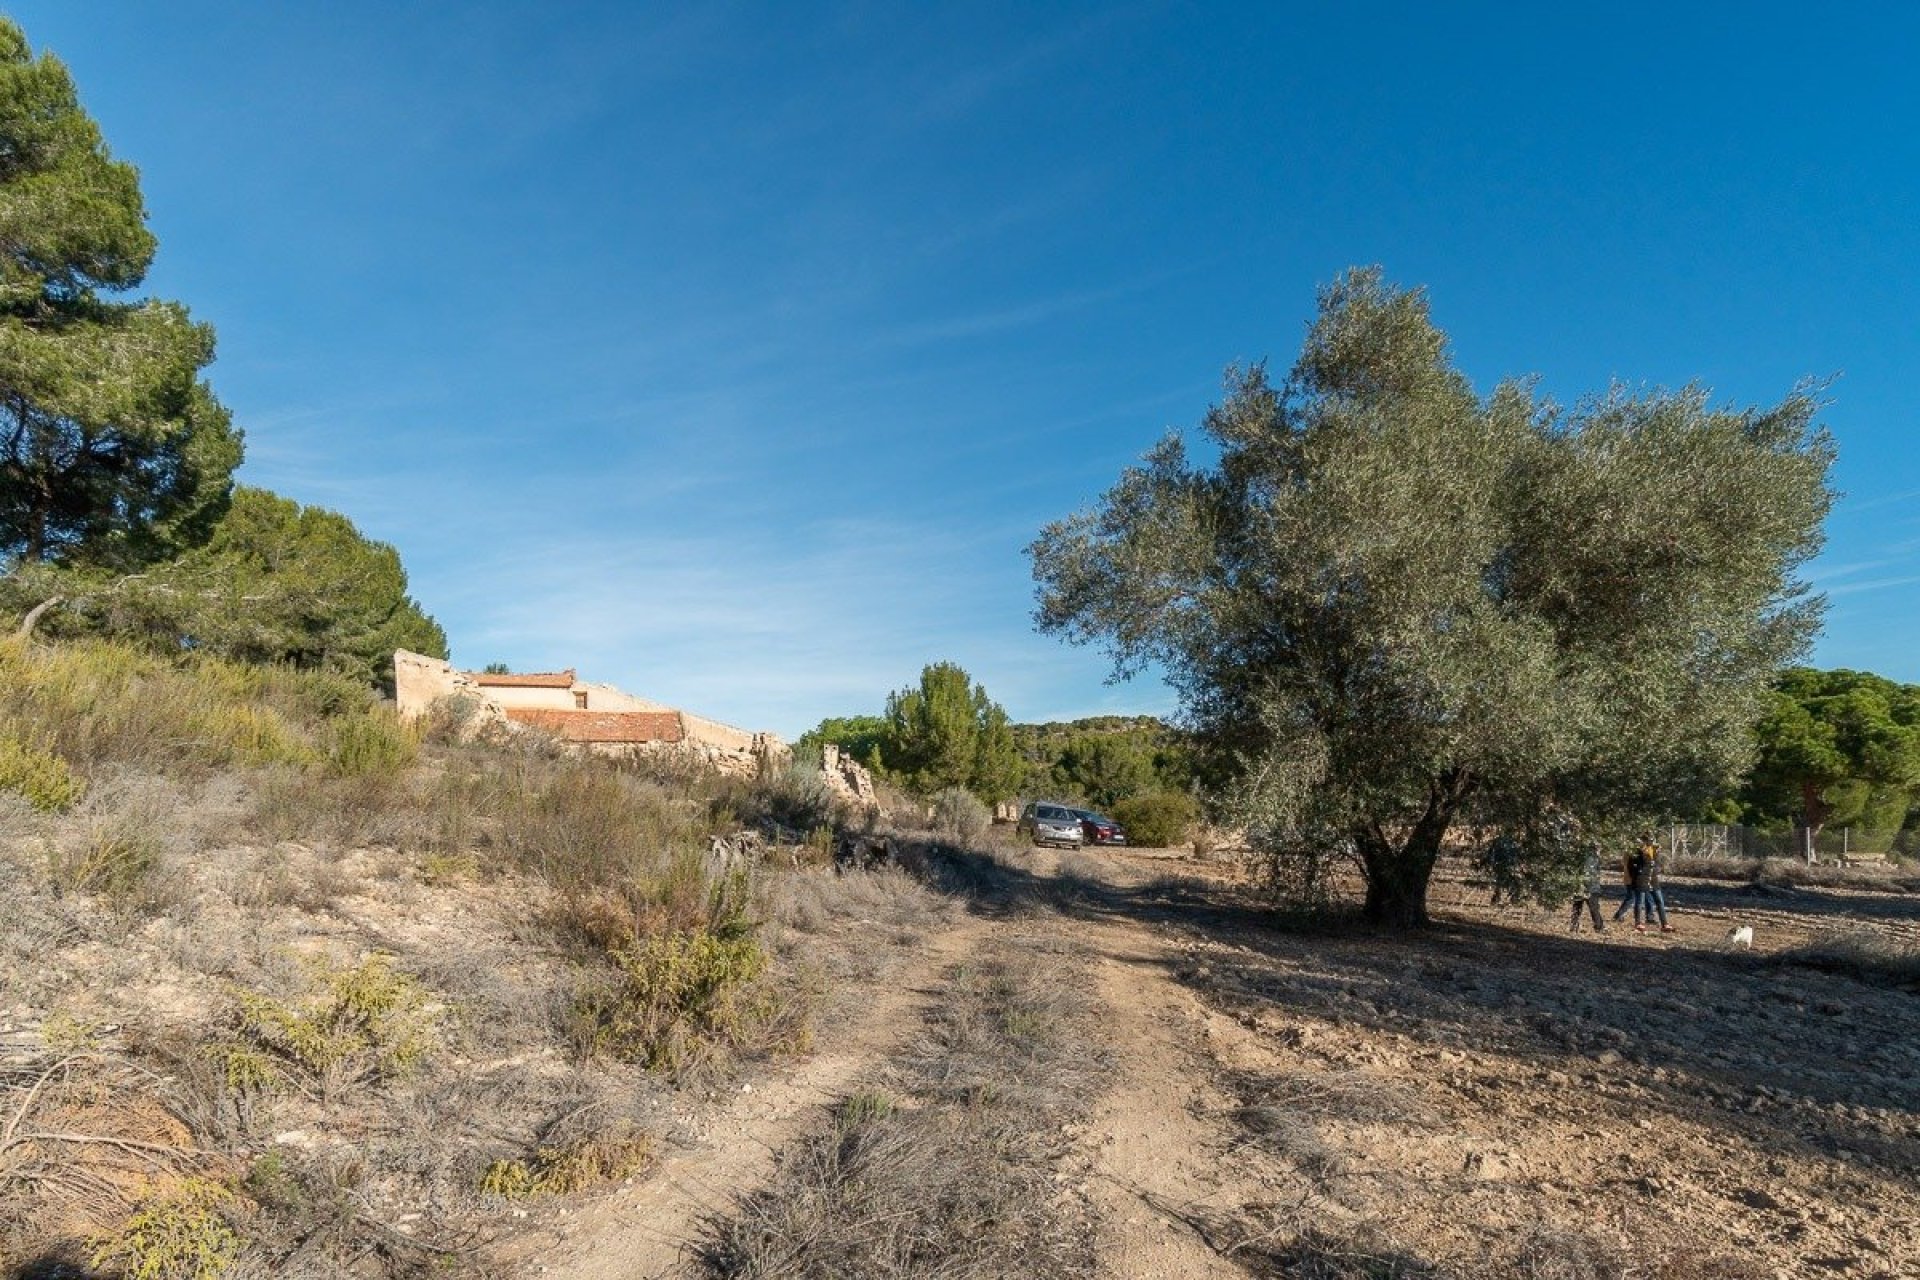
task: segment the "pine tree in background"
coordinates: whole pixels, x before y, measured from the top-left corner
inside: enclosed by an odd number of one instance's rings
[[[321,507],[307,507],[262,489],[236,487],[230,510],[207,544],[174,561],[76,602],[69,615],[75,625],[167,649],[210,653],[233,659],[336,671],[373,684],[390,684],[393,652],[400,647],[444,659],[448,651],[444,630],[409,596],[407,575],[393,546],[365,538],[347,517]]]
[[[118,299],[141,284],[155,252],[134,167],[113,159],[95,123],[80,106],[67,68],[48,54],[35,59],[19,26],[0,18],[0,554],[15,566],[48,562],[129,570],[205,542],[227,507],[232,472],[241,459],[241,437],[198,373],[213,359],[214,335],[174,302]]]
[[[888,731],[880,749],[886,770],[920,792],[930,794],[951,787],[965,788],[987,802],[1013,797],[1024,769],[1005,711],[961,667],[946,661],[925,666],[918,685],[892,694],[887,705]]]

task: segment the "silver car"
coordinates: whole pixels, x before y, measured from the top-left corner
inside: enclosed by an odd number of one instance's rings
[[[1065,806],[1046,802],[1028,803],[1023,810],[1016,829],[1028,833],[1036,845],[1057,845],[1080,848],[1084,841],[1084,828],[1077,812]]]

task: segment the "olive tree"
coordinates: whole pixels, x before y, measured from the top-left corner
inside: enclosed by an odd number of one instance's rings
[[[1263,838],[1352,853],[1365,874],[1367,916],[1400,927],[1425,922],[1427,885],[1442,847],[1465,823],[1508,830],[1539,848],[1565,848],[1568,822],[1593,830],[1692,808],[1739,777],[1774,674],[1806,648],[1822,608],[1795,575],[1820,542],[1832,448],[1806,388],[1765,409],[1716,406],[1705,390],[1608,390],[1563,408],[1520,381],[1479,394],[1455,366],[1422,292],[1393,288],[1373,270],[1350,272],[1326,289],[1293,371],[1276,386],[1262,365],[1228,370],[1225,399],[1204,418],[1205,456],[1193,458],[1179,434],[1169,435],[1090,510],[1047,527],[1031,548],[1042,630],[1107,647],[1122,678],[1152,666],[1166,673],[1201,744],[1224,770],[1223,804]]]

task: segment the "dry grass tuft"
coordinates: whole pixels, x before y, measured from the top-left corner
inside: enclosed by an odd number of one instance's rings
[[[1050,1173],[1062,1120],[1077,1113],[1101,1064],[1092,1045],[1088,1005],[1040,976],[995,963],[956,971],[921,1046],[901,1064],[898,1084],[905,1100],[875,1089],[854,1093],[835,1112],[832,1125],[785,1156],[773,1185],[740,1201],[734,1214],[711,1221],[697,1261],[708,1275],[826,1280],[830,1277],[998,1277],[1017,1274],[1068,1277],[1092,1275],[1091,1242],[1062,1212]]]
[[[1846,866],[1827,863],[1809,864],[1798,858],[1683,857],[1673,862],[1667,873],[1672,875],[1777,886],[1859,889],[1887,892],[1917,892],[1920,888],[1910,867],[1894,862]]]
[[[554,1144],[541,1146],[530,1160],[510,1159],[494,1161],[485,1172],[480,1183],[482,1192],[510,1199],[581,1193],[637,1175],[653,1163],[654,1143],[648,1136],[624,1128],[587,1134]]]

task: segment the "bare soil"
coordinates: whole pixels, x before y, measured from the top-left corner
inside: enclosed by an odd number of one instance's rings
[[[1562,912],[1484,904],[1483,892],[1449,871],[1434,886],[1435,926],[1417,935],[1281,929],[1228,865],[1172,851],[1104,850],[1063,856],[1024,850],[1004,859],[996,898],[935,934],[917,958],[871,994],[840,1039],[713,1105],[703,1129],[635,1186],[549,1222],[516,1255],[527,1273],[610,1279],[667,1274],[688,1255],[705,1219],[775,1175],[777,1151],[826,1122],[825,1104],[876,1078],[926,1015],[933,974],[982,945],[1036,945],[1034,964],[1058,966],[1098,1002],[1111,1072],[1057,1164],[1058,1215],[1094,1237],[1101,1276],[1920,1276],[1920,994],[1902,980],[1817,970],[1781,960],[1779,953],[1840,926],[1896,942],[1920,937],[1920,895],[1670,880],[1674,934],[1635,934],[1629,922],[1570,936]],[[1754,926],[1753,952],[1725,949],[1733,924]]]

